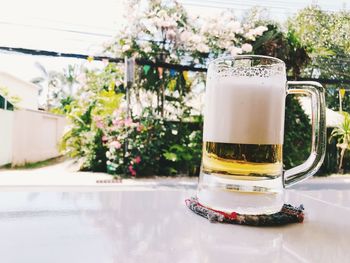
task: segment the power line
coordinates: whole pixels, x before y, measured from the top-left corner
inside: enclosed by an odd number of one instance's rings
[[[239,10],[244,11],[251,9],[253,7],[260,7],[270,9],[286,10],[284,11],[291,10],[284,7],[270,6],[263,5],[265,6],[250,4],[245,4],[243,5],[248,7],[246,8],[242,8],[241,5],[232,3],[225,4],[220,6],[217,5],[219,4],[212,2],[202,2],[200,3],[193,1],[190,0],[182,3],[185,5],[188,5],[204,7],[208,7],[220,9],[231,8],[235,10]],[[236,7],[239,6],[239,8]]]
[[[28,55],[43,56],[58,57],[73,58],[89,60],[91,57],[94,60],[100,61],[107,60],[111,62],[121,63],[124,62],[124,58],[120,58],[107,56],[90,56],[85,54],[69,53],[63,53],[59,52],[42,50],[38,50],[23,48],[16,48],[12,47],[0,46],[0,50],[19,53]],[[207,69],[202,67],[198,67],[187,65],[174,64],[163,62],[157,61],[159,62],[155,62],[145,59],[139,58],[135,60],[138,65],[148,65],[152,67],[160,67],[168,69],[173,69],[179,71],[189,71],[202,72],[206,72]]]
[[[275,1],[269,5],[263,4],[262,6],[259,2],[253,1],[245,1],[244,4],[232,2],[224,1],[220,1],[210,0],[205,2],[193,0],[183,0],[181,4],[188,5],[204,7],[212,7],[222,9],[227,8],[231,8],[241,10],[248,10],[252,7],[260,7],[270,9],[290,11],[291,14],[292,9],[295,9],[295,5],[291,6],[284,5],[284,4],[288,4],[290,2],[276,1]],[[322,11],[331,13],[341,11],[339,10],[335,10],[323,9],[321,8]],[[305,8],[311,5],[312,4],[308,4],[308,5],[299,6],[299,9]],[[242,8],[242,6],[247,6],[247,8]],[[279,5],[275,5],[274,3],[279,3]],[[240,8],[235,8],[238,6]]]
[[[0,50],[30,55],[42,56],[73,58],[89,60],[91,57],[95,60],[100,61],[107,60],[111,62],[120,63],[124,62],[124,58],[120,58],[107,56],[94,56],[92,57],[88,55],[83,54],[69,53],[62,53],[53,51],[39,50],[30,49],[22,48],[16,48],[10,47],[0,46]],[[146,65],[156,68],[156,67],[160,67],[168,69],[172,69],[180,72],[185,71],[202,72],[206,72],[208,68],[202,67],[198,67],[190,65],[173,64],[164,62],[154,62],[146,59],[138,58],[135,60],[136,64],[143,66]],[[350,79],[341,80],[333,79],[325,79],[303,78],[299,78],[296,80],[307,81],[316,81],[320,82],[324,84],[350,84]]]
[[[80,34],[95,36],[102,37],[112,37],[114,36],[106,34],[83,31],[75,30],[62,29],[60,28],[43,26],[23,24],[10,22],[4,21],[0,21],[0,24],[2,24],[14,26],[31,27],[31,28],[42,29],[50,30],[64,32]]]

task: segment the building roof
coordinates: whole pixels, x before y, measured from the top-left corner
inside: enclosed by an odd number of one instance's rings
[[[39,87],[32,83],[23,80],[17,77],[5,72],[0,71],[0,87],[4,88],[8,91],[9,95],[7,96],[2,95],[8,100],[9,97],[14,96],[18,97],[21,100],[15,105],[20,108],[36,110],[38,109],[38,95]]]
[[[17,82],[18,83],[20,83],[37,91],[39,88],[38,86],[30,82],[26,81],[11,74],[6,72],[0,71],[0,85],[2,85],[1,80],[4,79],[10,79]]]
[[[335,127],[339,126],[343,123],[344,119],[344,116],[340,113],[332,110],[328,108],[326,108],[326,126],[329,127]],[[311,101],[310,97],[299,97],[299,102],[301,106],[305,112],[310,118],[311,115]]]

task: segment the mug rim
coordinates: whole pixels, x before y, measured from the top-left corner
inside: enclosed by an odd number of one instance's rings
[[[270,66],[278,64],[282,64],[285,65],[285,62],[282,60],[278,58],[264,55],[252,55],[246,54],[248,55],[239,55],[231,56],[233,55],[224,56],[217,58],[209,62],[209,65],[217,63],[225,60],[229,60],[233,61],[237,59],[241,59],[248,58],[246,59],[253,58],[262,58],[269,59],[272,61],[277,62],[270,65]]]

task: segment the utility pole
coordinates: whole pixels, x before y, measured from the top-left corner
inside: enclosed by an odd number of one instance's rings
[[[129,118],[131,117],[130,100],[130,91],[133,85],[135,78],[135,60],[132,56],[132,58],[125,57],[124,79],[124,83],[126,92],[126,104],[127,102],[126,109],[127,107],[126,112],[127,116],[125,117]],[[128,158],[128,138],[126,138],[124,145],[124,162],[127,156]]]
[[[133,85],[135,78],[135,59],[133,58],[125,57],[125,68],[124,81],[126,92],[127,111],[127,117],[130,117],[130,110],[131,112],[130,105],[130,91]]]

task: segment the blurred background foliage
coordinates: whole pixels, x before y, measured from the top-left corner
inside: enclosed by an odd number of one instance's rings
[[[62,73],[43,72],[43,77],[34,81],[47,84],[51,90],[56,90],[52,86],[65,86],[64,92],[54,98],[48,94],[47,108],[57,113],[67,114],[71,124],[61,143],[62,151],[81,161],[81,169],[96,171],[102,171],[129,176],[168,175],[186,174],[197,175],[199,171],[202,146],[202,96],[205,89],[205,73],[183,71],[147,66],[136,66],[135,79],[126,97],[126,87],[123,82],[123,64],[107,63],[101,71],[91,71],[81,68],[70,67]],[[263,12],[253,8],[242,21],[238,21],[231,12],[225,12],[216,18],[206,21],[201,18],[190,18],[179,3],[157,1],[140,11],[137,6],[138,0],[129,2],[130,11],[128,24],[117,35],[114,41],[106,48],[106,52],[115,56],[149,59],[155,62],[177,63],[205,67],[209,60],[223,55],[254,54],[273,56],[285,61],[289,79],[310,78],[340,80],[340,84],[326,85],[328,108],[339,110],[338,89],[344,85],[341,81],[350,79],[350,13],[344,12],[325,13],[316,6],[305,8],[289,19],[286,27],[265,18]],[[286,113],[284,151],[284,165],[286,169],[299,164],[307,158],[310,150],[311,136],[310,118],[305,114],[296,97],[288,96],[286,103]],[[350,111],[349,96],[344,96],[343,111]],[[321,173],[331,172],[333,168],[325,167]]]

